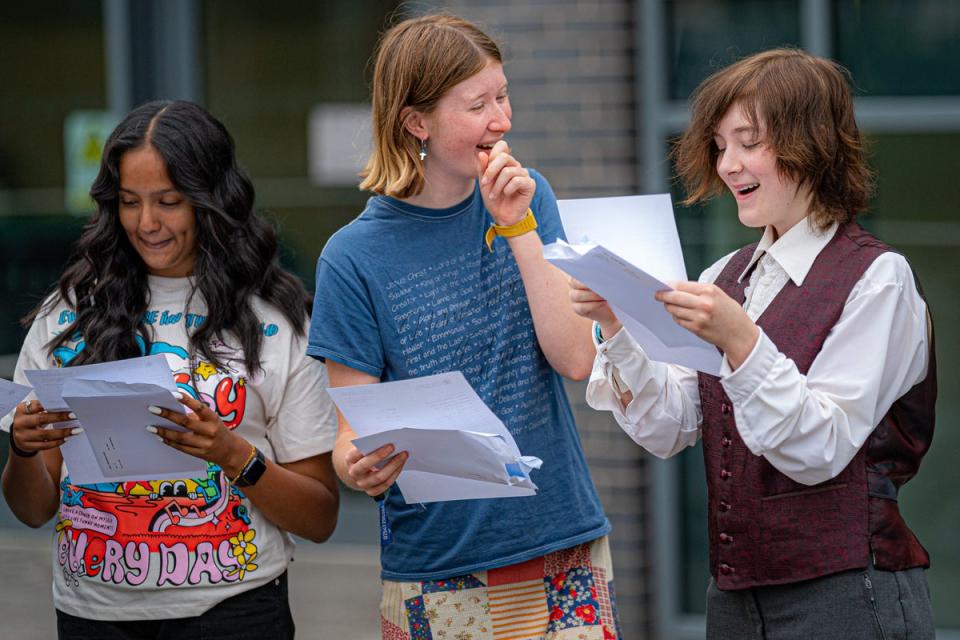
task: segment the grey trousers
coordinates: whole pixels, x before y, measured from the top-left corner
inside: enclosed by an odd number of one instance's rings
[[[720,591],[712,578],[707,589],[706,604],[707,640],[934,640],[935,632],[929,588],[923,569],[917,568],[899,572],[881,571],[871,568],[848,571],[798,583],[731,591]]]

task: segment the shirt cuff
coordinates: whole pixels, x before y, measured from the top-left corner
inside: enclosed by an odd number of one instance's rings
[[[741,405],[747,402],[757,391],[768,377],[776,361],[779,350],[760,328],[759,337],[752,351],[736,371],[732,371],[725,354],[721,364],[721,384],[732,402],[736,405]]]

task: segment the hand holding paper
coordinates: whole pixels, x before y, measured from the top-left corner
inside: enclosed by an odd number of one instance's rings
[[[759,328],[749,317],[743,307],[716,285],[696,282],[676,283],[676,290],[658,292],[657,297],[679,325],[719,348],[726,356],[732,368],[736,369],[751,353],[759,337]]]
[[[404,465],[410,455],[405,451],[398,451],[394,445],[390,443],[373,450],[362,451],[356,447],[346,453],[347,473],[352,483],[361,491],[372,497],[380,499],[396,481],[399,475],[403,471]]]
[[[609,303],[603,297],[575,278],[571,277],[569,283],[571,301],[575,312],[580,315],[596,322],[601,326],[603,336],[610,337],[621,329],[622,325]]]
[[[97,364],[43,370],[28,370],[24,372],[38,398],[48,411],[71,411],[71,405],[64,399],[65,394],[78,402],[80,421],[57,423],[57,427],[78,427],[84,422],[84,432],[66,441],[60,449],[72,479],[77,484],[202,476],[206,475],[206,463],[164,445],[144,429],[146,425],[162,423],[160,419],[145,409],[156,400],[172,407],[180,407],[171,394],[176,388],[166,359],[162,354]],[[133,388],[126,383],[144,384],[153,389]],[[128,436],[124,431],[128,429],[136,434]]]
[[[503,436],[487,433],[446,429],[424,429],[400,428],[385,431],[353,440],[353,444],[361,451],[367,454],[387,444],[393,444],[395,448],[410,453],[403,473],[416,471],[437,475],[529,489],[525,495],[534,495],[537,489],[528,476],[530,469],[539,469],[542,463],[536,458],[514,455]],[[401,487],[407,502],[424,502],[437,501],[429,496],[417,496],[424,499],[413,499],[407,495],[407,491]]]
[[[465,499],[535,495],[536,487],[529,478],[529,471],[540,466],[540,460],[522,456],[512,436],[503,424],[483,402],[459,371],[424,377],[377,384],[333,388],[329,393],[358,436],[354,443],[360,451],[372,452],[386,444],[393,444],[397,451],[406,451],[410,456],[396,480],[405,500],[410,503]]]
[[[40,402],[31,399],[15,409],[10,428],[11,451],[21,457],[32,457],[38,452],[62,447],[69,438],[82,432],[79,426],[69,429],[53,428],[57,424],[73,421],[73,416],[69,411],[55,412],[47,412]],[[28,394],[33,390],[28,387],[17,385],[20,389],[14,394],[19,397],[24,391]]]
[[[627,331],[651,359],[682,365],[711,374],[719,373],[721,356],[716,347],[677,324],[655,295],[660,291],[670,290],[665,281],[683,281],[687,280],[669,196],[663,195],[559,201],[561,217],[568,237],[578,239],[578,245],[558,241],[543,248],[545,258],[604,298]],[[609,246],[618,248],[616,254]]]
[[[63,398],[78,417],[81,423],[87,426],[85,433],[96,459],[100,474],[95,482],[116,482],[130,480],[201,477],[206,475],[207,465],[205,461],[167,446],[146,430],[147,425],[161,424],[169,428],[182,430],[183,428],[148,411],[147,406],[155,405],[183,415],[184,408],[167,389],[153,384],[112,382],[100,380],[71,379],[65,382],[62,389]],[[89,483],[88,479],[75,479],[76,482]]]

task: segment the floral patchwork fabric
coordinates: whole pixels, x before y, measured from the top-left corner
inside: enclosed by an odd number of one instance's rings
[[[616,612],[608,539],[604,538],[520,564],[441,580],[417,582],[385,581],[381,609],[382,637],[386,640],[613,640],[621,638]]]

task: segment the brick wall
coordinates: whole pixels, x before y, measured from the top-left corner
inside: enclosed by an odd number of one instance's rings
[[[475,21],[502,46],[513,111],[513,128],[508,137],[515,156],[526,166],[537,168],[549,179],[559,198],[639,194],[637,158],[633,3],[625,0],[436,0],[414,5],[418,12],[434,6]],[[614,527],[611,539],[623,640],[641,640],[652,637],[653,619],[650,502],[644,452],[627,438],[608,414],[592,411],[584,401],[585,383],[568,383],[568,391],[594,480],[607,514]]]

